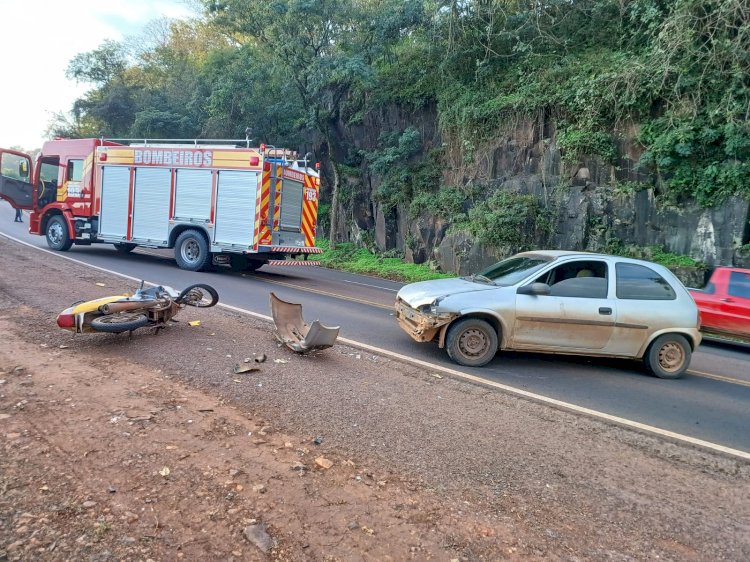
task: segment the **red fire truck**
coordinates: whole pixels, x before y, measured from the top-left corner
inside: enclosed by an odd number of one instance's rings
[[[320,265],[307,257],[322,252],[315,244],[320,174],[304,160],[297,160],[295,152],[263,146],[238,148],[209,141],[186,144],[164,141],[127,144],[101,139],[56,139],[46,142],[33,165],[28,154],[0,148],[0,197],[9,201],[13,207],[30,210],[29,230],[31,234],[45,235],[49,248],[66,252],[73,244],[112,243],[119,252],[128,253],[138,246],[154,248],[173,248],[178,267],[197,272],[217,263],[230,264],[234,270],[254,270],[263,265]]]

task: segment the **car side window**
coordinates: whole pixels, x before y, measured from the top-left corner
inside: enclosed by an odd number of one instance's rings
[[[669,283],[655,271],[648,267],[639,264],[623,263],[616,263],[616,294],[619,299],[652,300],[676,300],[676,293]]]
[[[731,271],[728,288],[728,294],[731,296],[750,299],[750,274],[736,271]]]
[[[565,263],[539,277],[536,281],[548,284],[550,288],[550,296],[578,298],[607,298],[607,262],[587,260]]]

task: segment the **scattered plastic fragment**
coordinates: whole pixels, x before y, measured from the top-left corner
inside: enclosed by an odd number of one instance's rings
[[[316,320],[310,325],[305,323],[302,316],[302,305],[286,302],[278,298],[272,291],[270,297],[273,320],[276,327],[275,338],[297,353],[304,353],[316,349],[325,349],[333,346],[339,332],[339,327],[326,327]]]
[[[242,364],[235,364],[234,369],[234,373],[237,374],[260,371],[260,367],[245,364],[241,365]]]
[[[194,321],[190,321],[189,320],[188,325],[193,327],[197,327],[201,325],[201,321],[200,320],[196,320]]]

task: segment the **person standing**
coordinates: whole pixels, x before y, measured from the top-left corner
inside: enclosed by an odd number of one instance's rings
[[[23,222],[22,217],[22,213],[21,209],[16,209],[15,219],[14,222]]]

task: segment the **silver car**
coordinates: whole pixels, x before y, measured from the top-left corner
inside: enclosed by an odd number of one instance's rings
[[[565,251],[534,251],[517,254],[469,277],[418,282],[404,286],[397,295],[396,314],[401,327],[417,342],[437,341],[455,363],[468,366],[483,366],[492,360],[498,349],[641,359],[653,374],[662,378],[678,378],[688,369],[692,353],[701,341],[698,310],[691,296],[682,284],[667,268],[650,262],[608,255]]]

